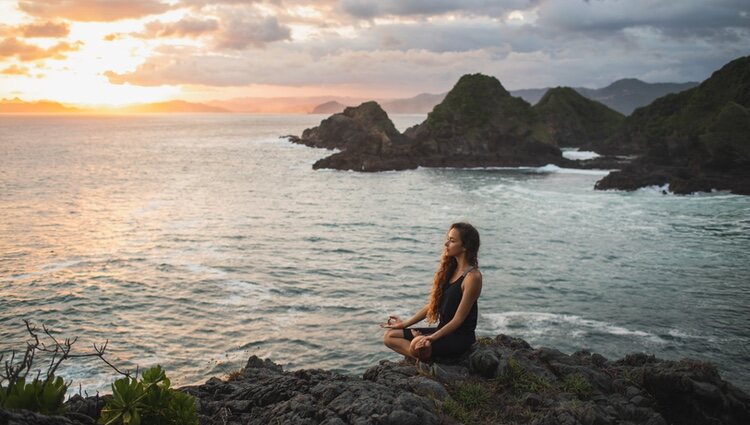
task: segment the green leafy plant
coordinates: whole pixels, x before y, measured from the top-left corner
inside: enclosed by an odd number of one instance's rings
[[[140,425],[141,423],[151,425],[189,425],[198,423],[193,397],[170,388],[171,383],[161,366],[156,365],[143,373],[140,381],[127,377],[118,380],[112,385],[113,397],[103,408],[100,415],[99,423],[105,425]]]
[[[9,409],[25,409],[49,415],[54,415],[64,413],[64,397],[68,387],[62,378],[52,375],[43,381],[37,378],[27,384],[25,378],[19,378],[13,383],[6,388],[0,386],[0,406]]]

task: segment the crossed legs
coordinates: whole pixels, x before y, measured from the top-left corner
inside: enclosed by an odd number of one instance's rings
[[[384,336],[384,344],[391,349],[407,357],[422,361],[428,361],[431,356],[431,346],[425,347],[418,349],[416,347],[417,343],[422,340],[425,336],[417,335],[410,341],[404,338],[403,331],[402,329],[390,329],[385,331]]]

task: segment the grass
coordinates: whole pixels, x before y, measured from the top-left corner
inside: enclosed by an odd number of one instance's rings
[[[233,381],[238,379],[242,377],[244,370],[244,369],[239,368],[241,369],[235,369],[228,372],[227,372],[225,381]]]
[[[492,396],[492,392],[479,382],[468,382],[452,385],[448,388],[452,398],[444,401],[442,405],[443,412],[457,420],[464,423],[473,423],[482,422],[478,417],[485,416],[483,412],[491,407],[489,404]]]
[[[508,386],[513,392],[520,393],[524,392],[543,393],[552,389],[553,387],[547,379],[539,377],[534,374],[527,371],[516,359],[510,358],[508,361],[508,367],[506,373],[500,375],[497,379],[500,384]]]
[[[560,387],[563,391],[572,393],[576,395],[580,398],[586,397],[590,395],[593,391],[591,384],[588,381],[581,373],[575,373],[577,374],[572,374],[565,377]]]
[[[456,401],[452,399],[448,399],[443,402],[442,407],[443,412],[448,415],[460,422],[465,423],[470,423],[473,418],[473,416],[463,405]]]
[[[476,342],[480,345],[485,346],[491,346],[494,344],[494,340],[492,338],[484,336],[479,336],[481,337],[476,338]]]

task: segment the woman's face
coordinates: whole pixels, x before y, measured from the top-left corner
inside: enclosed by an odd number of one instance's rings
[[[455,228],[451,228],[447,235],[446,241],[444,245],[444,254],[447,256],[451,256],[455,257],[460,255],[464,251],[463,244],[461,240],[459,231]]]

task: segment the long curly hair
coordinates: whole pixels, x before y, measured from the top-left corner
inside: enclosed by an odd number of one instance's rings
[[[434,276],[427,314],[426,317],[428,323],[434,323],[438,321],[439,317],[438,307],[444,286],[453,275],[458,267],[456,258],[443,254],[437,271]],[[466,250],[466,257],[470,265],[474,267],[478,267],[478,252],[480,245],[480,238],[478,232],[470,223],[460,222],[451,225],[449,231],[455,228],[458,232],[463,246]]]

